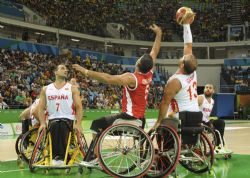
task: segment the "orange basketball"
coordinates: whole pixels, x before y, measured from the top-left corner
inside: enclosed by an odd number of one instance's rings
[[[191,24],[193,22],[195,15],[191,8],[186,7],[182,7],[178,9],[176,13],[176,20],[178,24],[183,25],[183,24],[186,20],[188,22],[185,22]]]

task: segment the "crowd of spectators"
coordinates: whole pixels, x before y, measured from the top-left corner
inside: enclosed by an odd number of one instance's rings
[[[250,23],[250,1],[248,0],[241,0],[243,5],[241,9],[241,13],[242,19],[243,22],[247,22]]]
[[[39,94],[42,87],[54,81],[54,76],[53,71],[56,67],[58,65],[66,61],[69,72],[69,78],[76,78],[82,95],[83,105],[84,109],[96,109],[94,108],[103,109],[101,108],[110,109],[118,109],[121,107],[122,91],[122,87],[102,84],[97,81],[82,77],[79,73],[77,73],[71,68],[71,64],[76,63],[83,65],[88,69],[101,72],[105,72],[113,75],[122,73],[128,71],[122,67],[124,66],[113,64],[109,64],[102,61],[96,61],[92,59],[87,55],[84,59],[79,56],[73,57],[69,54],[56,57],[48,55],[6,50],[4,49],[0,49],[0,61],[1,65],[0,74],[0,95],[1,103],[5,102],[0,109],[13,108],[24,108],[30,105],[36,98]],[[157,85],[150,91],[148,107],[151,108],[156,108],[158,105],[159,99],[162,93],[157,91],[164,91],[161,85]]]
[[[133,1],[117,0],[108,0],[104,1],[100,0],[69,0],[65,1],[37,0],[13,0],[16,2],[23,4],[36,11],[46,19],[48,25],[59,28],[61,28],[98,36],[107,36],[106,27],[106,23],[118,23],[123,25],[125,27],[120,29],[120,37],[123,39],[130,39],[132,33],[135,37],[135,39],[149,41],[154,39],[154,34],[149,30],[148,26],[153,23],[156,23],[162,27],[164,32],[163,37],[163,41],[174,41],[179,38],[182,39],[182,31],[180,26],[175,23],[175,14],[177,9],[182,6],[190,6],[196,13],[196,19],[192,27],[194,41],[203,42],[207,42],[226,41],[227,31],[227,24],[230,24],[230,15],[232,8],[231,1],[221,0],[206,1],[206,0],[187,1],[175,0],[170,1],[162,0],[137,0]],[[244,20],[249,21],[249,1],[242,1],[242,15],[245,19]]]
[[[240,93],[244,93],[249,94],[250,92],[250,67],[244,67],[238,66],[232,67],[234,66],[226,67],[226,66],[222,68],[222,76],[227,85],[230,86],[230,85],[233,86],[233,90],[232,92]]]

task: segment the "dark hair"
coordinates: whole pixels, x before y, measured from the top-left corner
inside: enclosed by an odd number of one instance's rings
[[[184,65],[184,69],[187,74],[190,74],[194,72],[197,68],[197,62],[196,58],[192,55],[189,56],[185,55],[183,61]]]
[[[62,63],[58,65],[57,66],[54,70],[54,72],[58,71],[60,65],[61,66],[62,65],[67,66],[63,63]]]
[[[153,67],[153,61],[152,57],[148,54],[144,54],[140,59],[137,60],[140,60],[138,64],[138,69],[139,67],[140,72],[144,73],[144,74],[150,71]]]

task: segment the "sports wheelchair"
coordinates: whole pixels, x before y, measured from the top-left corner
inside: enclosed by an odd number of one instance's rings
[[[45,170],[45,174],[46,172],[47,174],[49,169],[66,169],[66,173],[69,173],[71,168],[77,166],[77,162],[78,163],[82,160],[85,155],[88,148],[86,140],[83,134],[82,134],[76,130],[75,130],[69,126],[66,120],[60,119],[54,119],[49,125],[47,129],[43,129],[38,135],[34,148],[29,161],[29,168],[32,173],[37,168],[41,168]],[[66,150],[65,155],[63,162],[63,165],[59,165],[57,166],[52,164],[52,150],[53,150],[52,146],[51,131],[51,127],[52,125],[57,123],[58,122],[62,122],[67,125],[70,131],[68,137]]]
[[[156,149],[156,156],[159,161],[155,161],[155,163],[148,172],[147,177],[167,177],[176,167],[178,161],[183,167],[192,172],[197,173],[203,173],[211,170],[213,164],[214,158],[214,150],[212,145],[207,136],[203,133],[204,129],[201,124],[202,120],[202,112],[179,112],[179,119],[164,119],[161,125],[155,133],[158,135],[166,135],[163,137],[157,136],[155,137],[150,134],[152,139],[156,139],[157,145],[164,151],[159,151],[160,155]],[[159,144],[159,142],[163,142],[163,144]]]
[[[181,150],[181,143],[178,134],[172,126],[162,125],[155,130],[156,131],[151,131],[148,133],[150,136],[154,146],[155,151],[155,155],[154,159],[153,164],[146,175],[143,177],[150,178],[159,178],[166,177],[175,170],[176,167],[179,161]]]
[[[181,165],[190,171],[194,173],[199,173],[210,172],[211,169],[214,161],[214,148],[208,137],[204,134],[204,127],[201,125],[202,121],[202,112],[181,112],[179,113],[180,125],[180,131],[179,131],[182,144],[181,156],[179,161]]]
[[[153,161],[154,155],[154,150],[153,145],[149,136],[141,129],[142,123],[140,120],[135,120],[117,119],[113,124],[102,132],[97,133],[97,135],[91,143],[83,162],[79,164],[79,172],[83,174],[83,168],[89,168],[87,169],[97,168],[114,177],[128,178],[131,177],[141,177],[146,174],[148,170],[151,166]],[[95,147],[97,147],[97,158],[93,159]]]
[[[226,160],[231,158],[233,153],[233,151],[229,150],[227,147],[226,141],[221,135],[219,131],[208,126],[209,125],[204,124],[204,132],[206,135],[210,140],[214,147],[215,157],[217,158],[222,157]]]
[[[26,133],[22,134],[19,135],[15,143],[15,149],[18,156],[17,162],[20,168],[24,167],[23,166],[23,162],[28,163],[36,141],[38,129],[38,127],[36,124],[33,128],[30,124],[29,129]]]

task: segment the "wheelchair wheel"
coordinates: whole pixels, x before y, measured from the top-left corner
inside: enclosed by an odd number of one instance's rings
[[[208,137],[203,133],[201,133],[197,142],[195,145],[183,145],[181,153],[180,164],[184,167],[190,171],[194,173],[203,173],[209,171],[210,171],[211,168],[213,164],[214,158],[214,151],[213,146],[210,141]]]
[[[40,162],[42,163],[45,158],[45,155],[44,155],[46,151],[45,152],[47,144],[46,141],[46,129],[43,129],[39,134],[37,140],[35,144],[34,149],[31,156],[29,163],[29,168],[31,172],[34,172],[35,166],[36,163]]]
[[[167,177],[176,167],[179,160],[181,148],[181,145],[179,137],[176,131],[170,127],[162,126],[161,126],[157,128],[156,132],[150,135],[155,149],[155,155],[153,164],[145,177],[152,178],[156,178]]]
[[[210,127],[206,125],[202,125],[204,126],[204,133],[208,138],[212,144],[213,146],[213,148],[215,148],[217,144],[217,138],[214,130]]]
[[[83,133],[81,133],[78,131],[76,131],[77,141],[81,151],[83,158],[85,156],[88,150],[88,147],[87,142]]]
[[[15,143],[15,150],[17,155],[20,156],[21,155],[20,150],[21,141],[23,136],[23,134],[20,134],[17,139]]]
[[[27,163],[29,163],[29,162],[32,152],[33,151],[37,136],[38,128],[35,128],[30,130],[24,134],[21,140],[20,147],[20,152],[22,159],[23,160]]]
[[[100,164],[104,171],[114,177],[120,177],[124,178],[133,177],[142,177],[148,170],[152,164],[154,155],[153,146],[149,136],[141,129],[133,125],[127,124],[118,124],[109,127],[102,133],[97,143],[98,149],[99,160]]]

